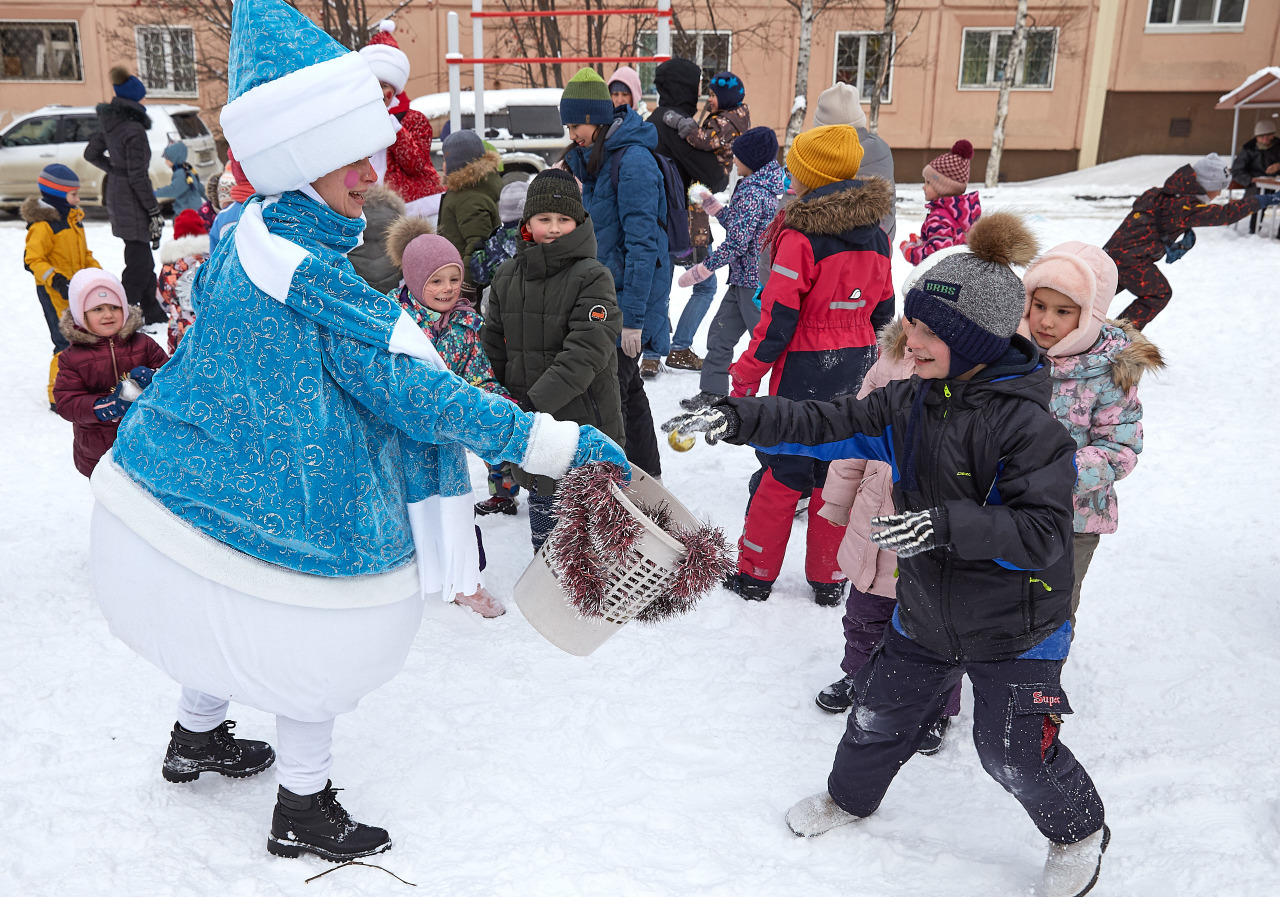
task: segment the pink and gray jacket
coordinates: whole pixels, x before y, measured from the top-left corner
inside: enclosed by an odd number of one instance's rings
[[[884,462],[855,458],[832,461],[821,495],[825,503],[817,514],[835,525],[847,526],[837,554],[838,565],[854,587],[861,592],[892,598],[896,595],[897,553],[879,549],[870,539],[871,517],[895,513],[893,495],[893,474],[891,466]],[[896,380],[911,378],[914,366],[905,350],[906,337],[900,320],[894,320],[882,330],[879,337],[880,356],[864,379],[857,398],[863,398],[876,389]]]
[[[1076,442],[1077,477],[1073,496],[1075,533],[1115,533],[1118,521],[1118,506],[1113,484],[1133,471],[1143,446],[1142,409],[1136,389],[1144,372],[1165,367],[1158,348],[1126,321],[1106,321],[1093,347],[1079,354],[1060,357],[1043,356],[1049,364],[1053,393],[1049,408]]]
[[[904,241],[901,247],[904,257],[915,266],[938,250],[964,243],[968,231],[982,214],[978,191],[973,191],[962,195],[941,197],[926,204],[926,216],[918,239],[912,242]]]

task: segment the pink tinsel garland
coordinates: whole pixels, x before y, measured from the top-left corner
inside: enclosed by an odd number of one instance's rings
[[[625,487],[625,476],[618,466],[598,462],[570,471],[558,484],[554,509],[559,521],[546,542],[547,558],[574,607],[585,616],[604,616],[600,605],[609,586],[607,567],[624,559],[644,532],[644,525],[611,495],[610,484]],[[705,524],[693,529],[672,524],[670,509],[665,503],[649,508],[631,497],[642,512],[687,549],[667,592],[652,602],[634,618],[642,622],[656,622],[691,610],[700,596],[720,582],[734,565],[722,530]]]

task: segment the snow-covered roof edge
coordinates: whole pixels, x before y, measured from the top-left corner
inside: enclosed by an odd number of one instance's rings
[[[1251,84],[1269,75],[1273,76],[1276,80],[1280,80],[1280,66],[1269,66],[1261,69],[1252,74],[1243,82],[1238,86],[1219,98],[1219,103],[1225,102],[1234,95],[1241,92]]]

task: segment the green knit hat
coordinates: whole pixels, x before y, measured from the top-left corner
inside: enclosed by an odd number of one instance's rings
[[[611,122],[614,111],[614,106],[607,84],[595,70],[590,68],[583,68],[573,76],[564,88],[560,105],[561,122],[566,125],[581,124],[601,125]]]
[[[575,177],[568,172],[558,169],[545,169],[530,181],[525,200],[522,223],[526,223],[535,215],[546,213],[557,213],[573,218],[578,225],[582,225],[586,215],[581,199],[581,193]]]

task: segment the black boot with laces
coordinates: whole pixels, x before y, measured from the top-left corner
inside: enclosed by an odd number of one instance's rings
[[[312,795],[297,795],[280,785],[268,842],[268,851],[275,856],[296,858],[305,850],[331,862],[342,862],[372,855],[390,849],[392,842],[386,830],[355,822],[336,799],[336,790],[328,781],[324,790]]]
[[[162,767],[162,775],[168,782],[181,783],[195,781],[203,772],[210,771],[234,778],[242,778],[255,775],[270,767],[275,761],[274,751],[266,742],[236,738],[230,733],[236,724],[228,720],[208,732],[191,732],[176,722]]]

